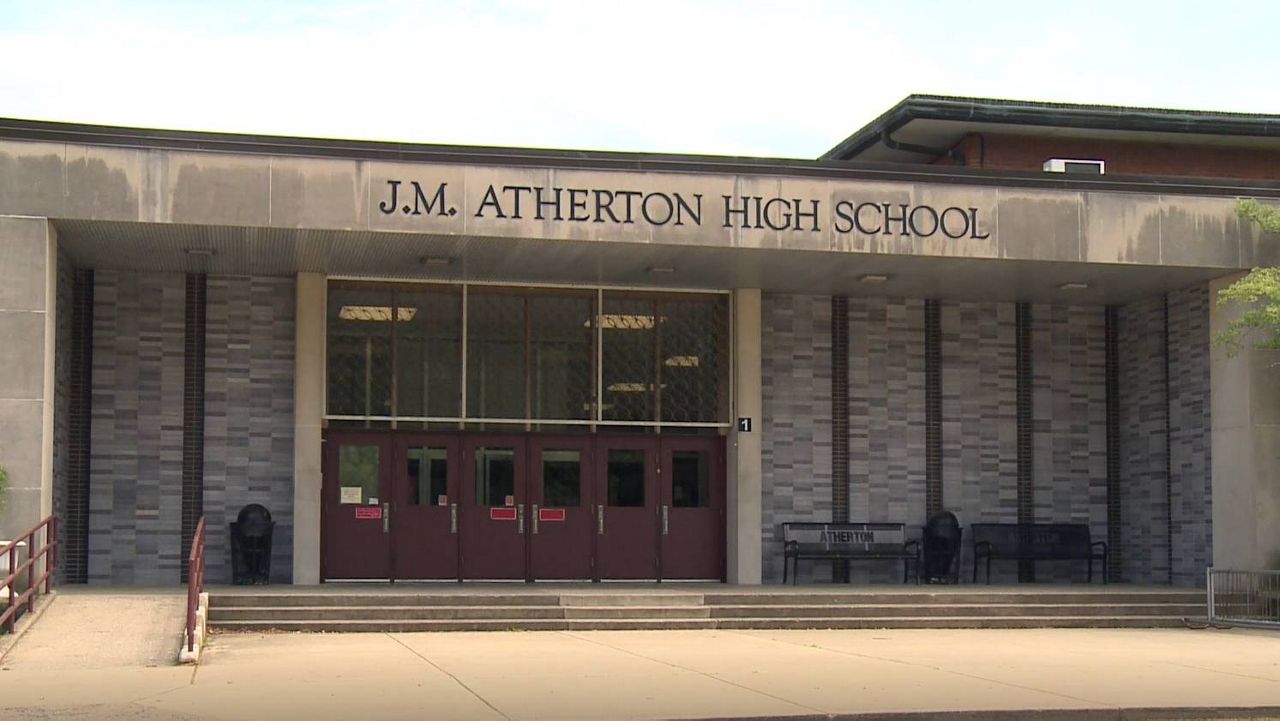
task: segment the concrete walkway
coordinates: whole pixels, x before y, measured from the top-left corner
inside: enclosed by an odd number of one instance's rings
[[[1026,710],[1045,711],[1037,718],[1280,718],[1280,634],[1256,631],[1130,630],[985,630],[981,631],[757,631],[563,632],[408,634],[221,634],[213,636],[202,663],[193,669],[168,666],[69,670],[57,673],[26,667],[17,655],[0,674],[0,719],[138,719],[148,721],[207,719],[246,721],[404,719],[627,719],[807,716],[818,719],[865,713],[975,711],[966,718],[988,718],[1002,710],[1018,712],[1005,718],[1026,717]],[[1239,707],[1232,715],[1200,713],[1121,714],[1116,710],[1155,707]],[[1270,707],[1267,717],[1245,707]]]

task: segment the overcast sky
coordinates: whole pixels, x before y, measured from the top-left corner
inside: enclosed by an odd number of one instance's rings
[[[95,2],[71,0],[0,0],[0,116],[150,127],[440,143],[814,158],[912,92],[1248,112],[1280,113],[1278,28],[1280,2],[1200,2],[929,2],[924,0],[821,2],[668,2],[653,0],[574,2],[431,2],[262,0]]]

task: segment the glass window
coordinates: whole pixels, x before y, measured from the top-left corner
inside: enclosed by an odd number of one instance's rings
[[[550,507],[577,507],[581,505],[581,453],[577,450],[549,450],[542,451],[542,496],[544,505]]]
[[[613,449],[608,451],[607,472],[607,505],[611,507],[643,507],[645,503],[645,453],[641,450],[631,450]]]
[[[602,337],[602,362],[603,378],[602,419],[607,420],[634,421],[655,421],[656,360],[659,319],[656,303],[653,299],[620,294],[604,293],[603,310],[599,318]]]
[[[568,295],[536,293],[530,296],[531,375],[534,380],[531,403],[533,418],[590,420],[593,416],[592,402],[595,387],[594,368],[594,331],[591,321],[595,295]]]
[[[727,419],[728,392],[727,383],[728,333],[727,302],[723,295],[660,300],[659,305],[663,321],[660,327],[661,362],[658,371],[661,380],[659,401],[662,422],[719,422]]]
[[[409,501],[411,505],[448,505],[447,494],[448,461],[446,448],[417,447],[408,449],[408,475],[410,483],[410,497]]]
[[[328,412],[333,415],[386,416],[391,415],[391,349],[393,304],[391,290],[377,288],[334,286],[329,289],[327,334]]]
[[[670,470],[672,506],[677,507],[710,507],[709,485],[710,473],[708,453],[700,451],[677,451],[672,452],[672,466]]]
[[[396,291],[395,296],[399,319],[396,324],[397,415],[415,417],[460,417],[461,349],[460,345],[462,305],[461,288],[440,288],[425,286]]]
[[[469,418],[526,418],[525,390],[526,384],[525,350],[526,300],[523,295],[498,291],[471,291],[467,303],[467,372],[467,406]]]
[[[353,445],[341,445],[339,449],[339,502],[343,504],[363,504],[376,501],[379,495],[380,448],[376,445],[363,446]]]
[[[475,484],[476,504],[480,506],[497,507],[514,505],[515,483],[515,452],[513,448],[499,448],[481,447],[475,449]]]

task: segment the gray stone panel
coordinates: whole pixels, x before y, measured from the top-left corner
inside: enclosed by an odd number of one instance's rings
[[[925,359],[924,300],[915,299],[851,298],[849,304],[849,416],[850,520],[899,522],[907,524],[909,537],[917,537],[925,520]],[[860,562],[849,565],[851,582],[901,582],[901,563],[895,562]]]
[[[1206,285],[1169,293],[1170,386],[1169,391],[1173,576],[1175,585],[1203,585],[1205,568],[1212,561],[1212,506],[1210,384],[1210,338],[1209,325],[1210,295]]]
[[[1107,540],[1105,308],[1094,306],[1037,305],[1031,307],[1032,338],[1033,488],[1033,513],[1036,522],[1088,523],[1093,541]],[[1086,582],[1088,568],[1081,562],[1037,562],[1036,581]],[[1104,567],[1094,564],[1095,582],[1100,582]]]
[[[1118,314],[1118,323],[1121,450],[1121,579],[1127,582],[1146,583],[1166,583],[1169,577],[1168,550],[1168,502],[1165,465],[1167,400],[1164,389],[1163,297],[1158,296],[1120,307]]]
[[[292,575],[294,411],[294,333],[295,299],[293,278],[210,277],[207,286],[204,488],[203,504],[207,527],[207,575],[210,583],[228,583],[231,579],[228,525],[246,503],[259,503],[269,508],[276,523],[273,540],[272,581],[288,583]]]
[[[972,572],[967,527],[974,522],[1017,522],[1017,453],[1015,344],[1015,305],[1010,303],[947,303],[941,305],[943,507],[955,513],[966,530],[961,566],[961,576]],[[991,578],[993,583],[1017,582],[1017,567],[1013,562],[994,563]]]
[[[777,524],[783,521],[831,520],[831,298],[826,296],[765,294],[762,304],[762,344],[763,416],[761,426],[763,479],[762,502],[763,579],[768,584],[782,579],[782,550]],[[831,579],[830,565],[818,562],[802,563],[800,582],[826,581]]]
[[[183,412],[183,357],[185,288],[183,275],[101,271],[95,272],[94,342],[90,477],[89,582],[129,585],[170,585],[180,581]]]

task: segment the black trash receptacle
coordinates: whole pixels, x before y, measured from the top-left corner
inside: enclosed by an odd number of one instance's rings
[[[926,583],[958,583],[958,558],[961,547],[962,530],[956,515],[948,511],[940,511],[930,518],[925,527],[923,537],[923,551]]]
[[[269,510],[260,504],[248,504],[240,510],[236,522],[230,523],[232,574],[232,583],[240,585],[265,584],[269,582],[272,545],[272,536],[274,525]]]

